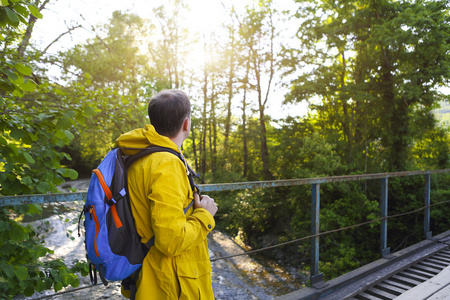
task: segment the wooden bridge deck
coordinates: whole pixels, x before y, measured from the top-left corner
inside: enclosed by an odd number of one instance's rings
[[[367,265],[332,280],[282,296],[276,299],[285,300],[309,299],[338,300],[344,299],[355,300],[380,300],[397,299],[401,300],[440,299],[450,299],[450,230],[430,239],[426,240],[380,259]]]

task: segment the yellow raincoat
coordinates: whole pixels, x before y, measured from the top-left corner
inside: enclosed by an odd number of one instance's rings
[[[169,152],[158,152],[139,159],[128,169],[128,181],[132,210],[135,220],[138,233],[142,238],[142,242],[146,243],[151,237],[155,236],[155,244],[150,250],[144,260],[137,284],[137,290],[136,299],[214,299],[211,280],[211,267],[206,237],[209,232],[215,227],[215,222],[211,214],[203,208],[190,208],[185,216],[183,209],[187,207],[193,199],[193,194],[188,180],[185,166],[179,158]],[[157,133],[152,125],[148,125],[143,129],[138,129],[124,134],[115,141],[119,148],[144,148],[152,145],[167,147],[180,152],[176,145],[168,138]]]

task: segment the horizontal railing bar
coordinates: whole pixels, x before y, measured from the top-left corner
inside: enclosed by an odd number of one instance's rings
[[[384,178],[395,177],[401,177],[417,175],[433,174],[450,172],[450,169],[440,169],[442,170],[420,171],[411,171],[388,173],[367,174],[324,177],[295,179],[283,180],[265,181],[245,182],[231,183],[217,184],[208,184],[200,185],[203,192],[236,190],[272,187],[282,187],[302,185],[317,184],[337,182],[352,181],[367,180]]]
[[[86,199],[87,192],[72,192],[70,193],[59,193],[37,194],[28,195],[10,196],[0,197],[0,206],[8,206],[30,204],[42,204],[49,203],[66,202],[77,201]]]
[[[202,192],[207,192],[226,191],[248,189],[274,187],[283,187],[303,185],[350,181],[367,180],[394,177],[399,177],[430,174],[445,173],[450,172],[450,169],[440,169],[442,170],[418,171],[412,171],[388,173],[367,174],[326,177],[280,180],[268,181],[241,182],[235,183],[209,184],[200,185]],[[6,206],[30,204],[39,204],[59,202],[68,202],[82,200],[86,199],[87,192],[77,192],[73,193],[65,193],[41,194],[10,196],[0,196],[0,206]]]

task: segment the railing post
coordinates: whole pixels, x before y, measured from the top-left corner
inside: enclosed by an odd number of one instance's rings
[[[381,179],[381,216],[382,220],[381,221],[381,229],[380,246],[382,258],[390,254],[390,248],[387,247],[387,220],[388,196],[388,178],[386,177]]]
[[[312,201],[311,214],[312,242],[312,250],[311,273],[311,285],[315,285],[320,284],[323,280],[323,274],[319,272],[319,237],[315,236],[320,233],[320,184],[312,184]]]
[[[424,231],[425,239],[431,239],[432,235],[432,233],[430,230],[430,188],[431,184],[430,179],[430,174],[426,174],[425,177],[425,195],[424,204],[425,208],[424,215]]]

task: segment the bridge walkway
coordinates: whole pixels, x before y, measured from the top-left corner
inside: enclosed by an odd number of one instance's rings
[[[399,300],[450,299],[450,230],[430,239],[426,240],[397,252],[384,257],[367,265],[327,282],[323,282],[312,287],[308,287],[277,298],[279,300],[310,299],[333,300],[347,299],[352,300],[382,300],[395,299]]]

